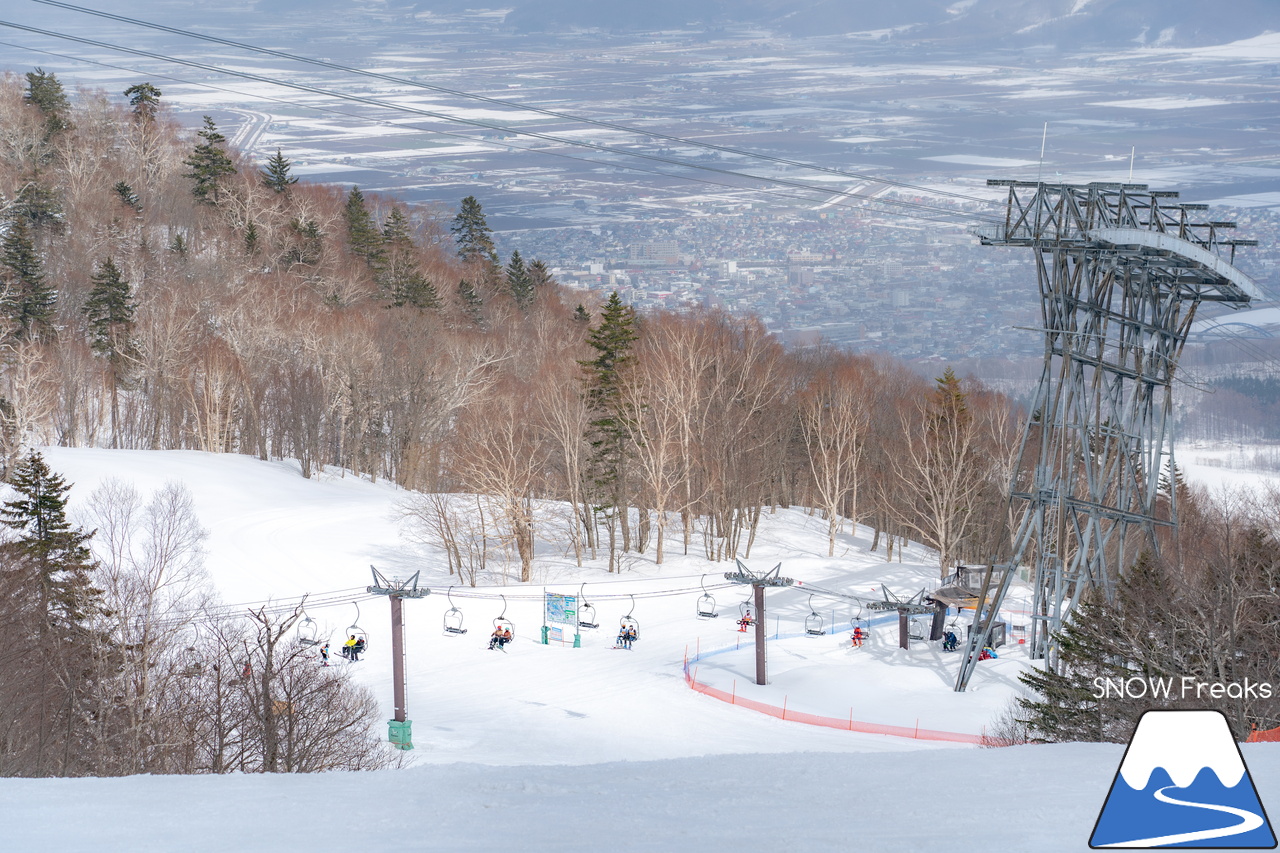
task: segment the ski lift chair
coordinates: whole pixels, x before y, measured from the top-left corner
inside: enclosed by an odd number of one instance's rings
[[[319,624],[309,616],[304,613],[304,617],[298,628],[298,641],[303,646],[309,647],[319,645],[321,641],[319,638]]]
[[[346,635],[348,638],[352,636],[356,637],[356,645],[359,650],[358,654],[366,653],[369,649],[367,634],[358,624],[359,616],[359,610],[358,603],[353,602],[357,612],[355,621],[346,629]],[[344,640],[343,652],[343,656],[351,659]]]
[[[629,630],[633,633],[633,640],[639,640],[639,626],[638,622],[633,616],[635,603],[633,594],[631,594],[631,607],[628,613],[624,616],[620,618],[620,634]]]
[[[812,596],[811,594],[809,604],[811,613],[805,618],[805,634],[813,636],[821,636],[825,634],[823,618],[813,609],[812,602]]]
[[[703,575],[701,582],[703,594],[697,601],[696,609],[698,619],[709,619],[718,617],[715,599],[705,588],[705,575]]]
[[[511,633],[511,638],[508,642],[514,641],[516,632],[513,622],[505,617],[507,606],[507,602],[504,595],[500,594],[503,602],[503,609],[499,616],[494,619],[493,622],[495,629],[502,628]]]
[[[596,611],[595,607],[587,602],[584,592],[585,588],[585,583],[580,586],[577,627],[584,629],[595,629],[599,627]]]
[[[856,648],[870,638],[870,619],[863,617],[861,604],[859,605],[856,614],[850,618],[851,630],[851,640]]]
[[[451,592],[452,586],[450,586],[447,595],[450,606],[443,616],[443,631],[446,636],[451,635],[461,635],[466,633],[467,629],[463,627],[463,623],[464,619],[462,611],[453,604],[451,597]]]

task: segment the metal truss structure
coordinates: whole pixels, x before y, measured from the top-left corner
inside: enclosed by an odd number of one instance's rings
[[[987,185],[1009,187],[1004,223],[977,233],[984,245],[1029,247],[1035,255],[1045,349],[1043,371],[1023,434],[1019,463],[1010,486],[1011,519],[1017,519],[1008,562],[991,598],[980,605],[954,689],[964,691],[1018,567],[1028,566],[1034,591],[1029,653],[1056,666],[1055,634],[1083,591],[1098,587],[1110,599],[1121,574],[1143,548],[1157,549],[1156,527],[1176,524],[1175,489],[1161,490],[1161,475],[1173,454],[1169,438],[1173,383],[1181,351],[1200,302],[1221,302],[1238,308],[1261,296],[1254,283],[1233,266],[1236,246],[1256,245],[1256,241],[1223,238],[1236,223],[1205,220],[1206,204],[1177,204],[1178,192],[1150,191],[1146,185],[1105,183],[1080,185],[1000,180]]]

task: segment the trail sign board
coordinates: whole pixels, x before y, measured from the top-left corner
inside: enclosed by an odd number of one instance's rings
[[[576,626],[578,621],[577,606],[577,596],[554,593],[545,593],[545,622],[567,624]]]

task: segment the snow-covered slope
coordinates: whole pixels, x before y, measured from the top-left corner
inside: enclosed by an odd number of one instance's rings
[[[79,780],[0,780],[0,850],[471,850],[498,846],[511,850],[917,850],[944,844],[1014,850],[1082,850],[1122,754],[1120,746],[1090,745],[985,750],[815,727],[766,716],[694,693],[684,684],[682,664],[701,650],[697,679],[747,697],[804,712],[912,727],[977,733],[1016,691],[1016,673],[1027,664],[1016,645],[982,665],[965,695],[950,691],[956,660],[927,643],[908,651],[896,650],[896,626],[876,627],[864,648],[853,650],[846,639],[856,605],[795,589],[770,592],[770,685],[753,685],[754,655],[735,628],[741,592],[715,588],[727,566],[700,558],[697,545],[660,568],[644,558],[611,576],[597,563],[581,569],[549,543],[540,544],[537,584],[453,588],[453,603],[464,612],[468,634],[446,638],[441,629],[449,580],[437,555],[420,553],[400,539],[398,505],[407,493],[385,484],[331,475],[305,481],[292,465],[231,455],[47,448],[48,463],[73,483],[72,510],[107,476],[131,482],[143,495],[172,479],[183,481],[209,534],[207,563],[224,602],[244,603],[361,588],[369,583],[368,564],[402,575],[419,569],[436,594],[406,603],[410,716],[416,747],[405,770],[307,777],[222,777]],[[747,564],[758,570],[782,562],[783,572],[809,586],[873,597],[883,583],[899,594],[911,594],[937,578],[930,553],[909,547],[900,563],[869,552],[869,530],[842,534],[835,558],[826,557],[825,522],[794,509],[767,516]],[[601,629],[583,634],[582,647],[538,644],[543,590],[584,595],[597,608]],[[356,672],[391,710],[387,605],[379,599],[360,604],[359,620],[372,646]],[[1280,749],[1263,744],[1244,751],[1264,801],[1280,780]],[[504,604],[518,636],[506,654],[485,650],[485,639]],[[335,638],[357,616],[354,605],[308,609]],[[611,649],[619,619],[629,612],[641,623],[641,638],[632,651]],[[709,621],[696,618],[704,576],[722,616]],[[816,612],[835,634],[805,636],[805,618]]]
[[[465,636],[445,636],[442,627],[451,583],[442,555],[410,548],[400,536],[400,505],[409,495],[389,485],[335,475],[305,480],[291,464],[191,451],[123,451],[46,448],[46,460],[72,483],[71,512],[106,478],[126,479],[142,494],[179,479],[191,493],[202,524],[209,530],[207,565],[225,603],[292,599],[366,587],[371,563],[388,574],[418,572],[435,595],[405,604],[409,717],[414,721],[415,763],[466,761],[499,765],[597,762],[694,756],[728,752],[877,751],[921,748],[922,742],[790,724],[779,738],[773,719],[694,694],[683,684],[683,661],[702,652],[698,680],[741,696],[798,711],[873,723],[978,734],[1016,691],[1016,675],[1026,663],[1019,650],[983,664],[968,693],[951,692],[956,658],[927,643],[906,652],[897,648],[897,624],[883,623],[857,651],[849,643],[850,618],[871,613],[849,602],[793,589],[769,593],[770,685],[754,685],[754,646],[735,624],[746,589],[725,586],[723,573],[734,566],[704,559],[696,536],[689,556],[676,553],[662,566],[636,558],[621,575],[605,572],[602,559],[582,570],[549,541],[540,543],[536,570],[542,583],[453,587],[452,603],[464,613]],[[924,549],[908,549],[900,564],[869,552],[869,531],[842,535],[835,558],[826,557],[825,522],[798,509],[766,516],[748,563],[758,569],[781,563],[785,574],[815,587],[878,599],[882,583],[904,597],[936,582],[937,568]],[[338,643],[354,621],[368,633],[370,648],[357,672],[391,711],[389,608],[384,598],[358,604],[308,605],[308,612]],[[582,647],[540,644],[543,591],[583,594],[596,608],[601,629],[582,632]],[[503,655],[485,649],[492,622],[505,611],[518,637]],[[620,618],[629,613],[641,624],[641,639],[630,652],[612,649]],[[716,594],[720,618],[700,621],[695,606],[705,582]],[[805,618],[816,611],[832,634],[817,637],[804,634]]]
[[[738,755],[590,765],[498,768],[464,764],[362,774],[335,773],[310,776],[156,777],[92,780],[0,780],[0,816],[5,851],[169,853],[294,853],[497,850],[506,853],[593,853],[597,851],[780,853],[907,853],[932,850],[1083,851],[1123,750],[1112,744],[985,750],[938,750],[927,753]],[[1280,747],[1265,745],[1245,752],[1262,789],[1277,790],[1280,774],[1263,772],[1262,749],[1280,755]],[[772,737],[787,738],[786,724],[777,722]]]

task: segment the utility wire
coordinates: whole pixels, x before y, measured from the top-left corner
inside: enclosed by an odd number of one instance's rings
[[[151,52],[123,47],[8,22],[0,21],[0,25],[164,61],[280,86],[381,107],[395,111],[415,113],[485,128],[526,135],[567,145],[585,147],[609,153],[642,158],[677,166],[796,188],[803,191],[844,198],[857,198],[869,203],[925,210],[950,217],[969,217],[965,212],[895,199],[886,199],[863,193],[848,192],[718,168],[573,140],[455,117],[367,98],[319,89],[263,76],[233,71]],[[82,8],[50,0],[31,0],[37,2],[111,18],[228,45],[394,82],[492,102],[497,104],[591,124],[635,134],[646,133],[634,129],[479,95],[361,70],[227,40]],[[730,153],[842,175],[852,178],[974,202],[997,203],[992,200],[941,191],[868,175],[847,172],[695,141],[649,133],[647,135],[686,145],[715,149]],[[497,144],[456,133],[434,129],[433,133],[495,148],[505,148],[558,157],[595,165],[601,162],[545,149],[515,146],[505,142]],[[1234,330],[1221,328],[1226,340],[1242,352],[1264,363],[1280,363],[1280,359],[1267,353]],[[75,61],[137,73],[150,73],[108,63],[0,41],[7,46]],[[625,165],[628,170],[739,190],[749,189],[741,186],[686,175],[678,176],[666,172]],[[165,75],[157,75],[163,79],[241,95],[249,93],[205,83],[186,80]],[[365,117],[327,107],[303,105],[315,111],[369,120]],[[764,189],[769,195],[807,201],[809,197],[782,192],[776,189]],[[295,102],[254,93],[251,97],[297,106]],[[912,214],[903,215],[923,221],[948,222],[953,220]],[[849,209],[865,209],[865,204],[850,204],[837,201],[830,204]],[[405,125],[375,118],[374,123],[398,127]]]
[[[240,96],[283,104],[292,107],[302,107],[313,112],[358,119],[362,121],[395,128],[407,127],[406,123],[383,119],[373,119],[353,112],[311,104],[304,104],[259,93],[253,93],[200,81],[195,81],[162,73],[157,73],[0,40],[0,45],[78,63],[113,69]],[[430,132],[436,135],[454,138],[496,149],[516,150],[543,156],[556,157],[599,167],[603,162],[548,149],[517,146],[505,141],[498,143],[477,139],[473,136],[433,128]],[[779,188],[765,187],[750,188],[734,184],[686,175],[677,177],[680,180],[755,194],[763,193],[772,198],[798,200],[808,203],[814,201],[811,196],[787,192]],[[867,210],[867,204],[895,204],[895,200],[862,195],[855,195],[832,189],[826,189],[827,194],[861,198],[866,203],[856,204],[828,200],[828,204],[848,210]],[[618,166],[629,171],[669,178],[674,176],[670,173],[634,165]],[[953,220],[915,215],[912,219],[955,225]]]
[[[927,188],[909,183],[861,173],[855,173],[703,141],[692,140],[634,128],[612,122],[565,113],[545,108],[445,87],[267,48],[260,46],[83,7],[55,0],[31,0],[37,3],[232,47],[248,51],[401,85],[442,93],[526,112],[532,112],[551,117],[639,136],[645,136],[685,146],[692,146],[727,154],[756,159],[774,164],[815,170],[855,180],[867,181],[949,197],[965,201],[994,205],[1001,204],[997,200]]]
[[[607,154],[641,159],[666,165],[795,189],[827,196],[837,195],[905,209],[972,221],[976,218],[996,222],[996,218],[989,215],[977,217],[966,211],[848,191],[844,192],[788,179],[756,175],[598,143],[561,137],[551,134],[517,128],[384,101],[374,98],[329,90],[252,73],[234,70],[148,51],[0,20],[0,26],[100,48],[186,66],[213,73],[217,73],[327,97],[340,99],[388,110],[424,116],[458,124],[525,136],[559,145],[587,149]],[[903,216],[931,221],[942,221],[935,218],[904,213]],[[663,176],[685,180],[693,178],[663,172]],[[542,149],[524,149],[535,153],[556,154]],[[915,188],[923,192],[933,192],[924,188]]]

